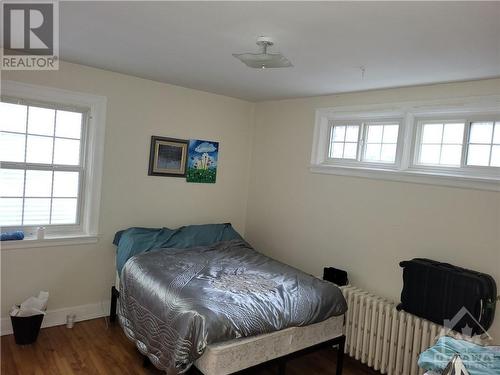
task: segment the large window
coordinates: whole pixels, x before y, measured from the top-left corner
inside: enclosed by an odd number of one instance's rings
[[[0,224],[2,231],[13,230],[23,230],[27,239],[35,239],[38,227],[45,227],[46,238],[51,239],[95,236],[97,232],[97,225],[100,189],[104,127],[105,98],[101,97],[36,86],[5,82],[2,89],[2,96],[0,102]]]
[[[81,154],[85,148],[85,142],[82,138],[85,128],[85,111],[33,104],[20,104],[2,101],[0,105],[0,158],[1,165],[0,174],[0,226],[21,226],[78,224],[80,220],[78,213],[82,196],[79,187],[83,174],[83,158]]]
[[[393,103],[387,111],[381,106],[371,106],[369,110],[353,107],[344,107],[321,109],[317,111],[311,166],[312,172],[339,174],[446,185],[483,188],[491,190],[500,190],[500,97],[464,99],[460,105],[458,100],[449,105],[433,102],[407,103]]]

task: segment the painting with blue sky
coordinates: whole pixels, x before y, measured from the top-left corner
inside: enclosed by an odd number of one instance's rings
[[[216,183],[216,177],[218,158],[219,142],[200,140],[189,140],[188,157],[188,167],[186,177],[187,182],[204,183]]]

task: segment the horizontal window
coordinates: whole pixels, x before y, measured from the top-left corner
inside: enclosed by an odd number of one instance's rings
[[[351,164],[374,163],[383,163],[394,164],[396,160],[400,122],[370,122],[348,123],[330,121],[330,132],[328,158],[335,162],[349,161]]]
[[[318,172],[369,177],[376,177],[398,180],[484,188],[494,190],[500,190],[500,96],[464,99],[462,104],[457,104],[458,100],[451,105],[441,104],[434,102],[408,103],[392,103],[389,110],[385,111],[382,106],[373,106],[367,111],[354,107],[342,107],[317,110],[315,133],[311,163],[312,170]]]
[[[417,145],[415,150],[416,160],[415,164],[419,166],[446,167],[461,169],[466,173],[479,175],[485,173],[485,169],[475,171],[474,167],[486,167],[494,173],[500,173],[495,167],[500,167],[500,121],[481,121],[467,120],[459,122],[454,120],[446,121],[420,121],[417,130]]]

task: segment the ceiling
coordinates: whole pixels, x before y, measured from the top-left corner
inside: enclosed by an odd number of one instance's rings
[[[382,88],[485,78],[500,76],[500,2],[220,2],[81,2],[65,1],[60,3],[60,55],[64,60],[182,86],[254,101],[318,95]],[[293,64],[294,68],[256,70],[247,67],[230,54],[258,50],[254,40],[260,35],[271,36],[277,44],[270,51],[281,51]],[[359,66],[364,66],[366,71],[363,79]]]

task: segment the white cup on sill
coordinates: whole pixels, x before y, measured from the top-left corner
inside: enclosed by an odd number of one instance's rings
[[[45,236],[45,227],[41,226],[37,228],[37,239],[39,240],[43,240]]]

